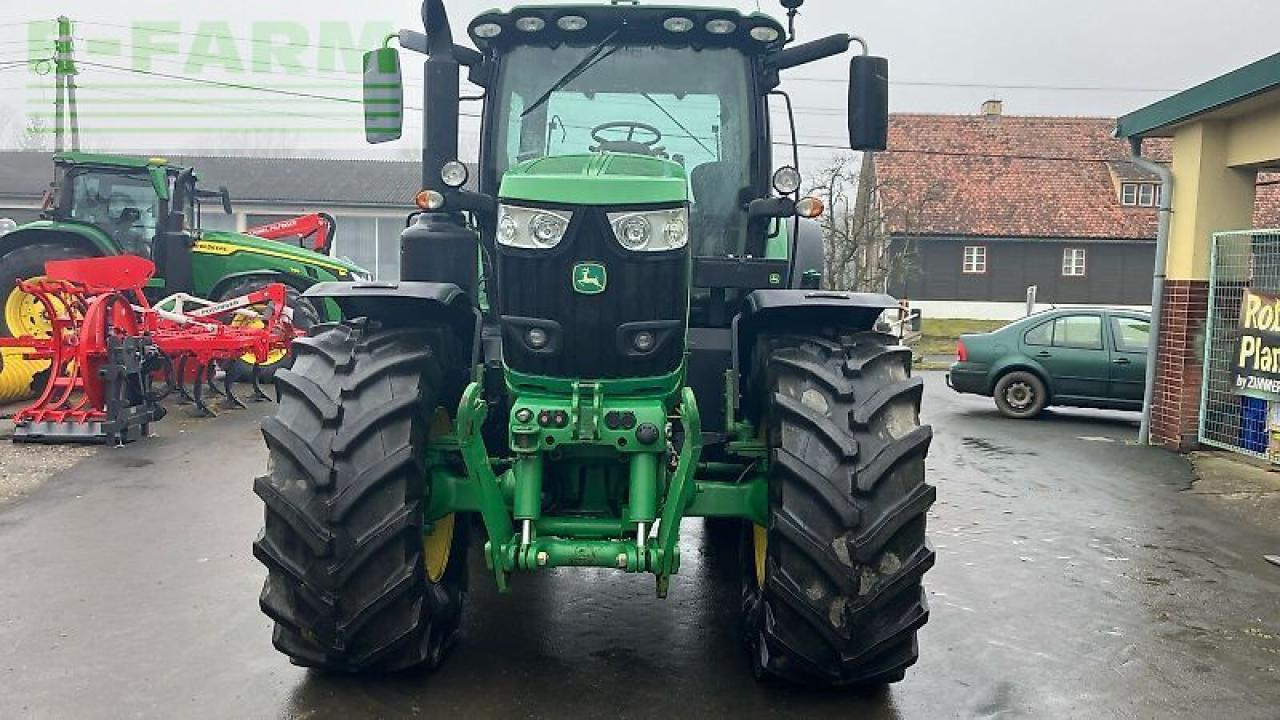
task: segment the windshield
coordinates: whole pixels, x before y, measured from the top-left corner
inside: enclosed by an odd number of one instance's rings
[[[554,84],[590,56],[592,47],[516,47],[504,57],[496,95],[495,142],[492,153],[498,180],[508,168],[522,161],[547,156],[606,151],[642,153],[666,157],[684,166],[690,177],[691,227],[695,252],[704,256],[740,253],[745,239],[746,218],[737,201],[741,189],[751,185],[752,108],[745,56],[735,50],[616,45],[605,47],[573,78],[548,94]]]
[[[90,172],[76,172],[72,177],[70,218],[92,224],[107,232],[125,251],[134,254],[149,255],[151,240],[155,234],[158,217],[160,213],[159,200],[148,174],[144,172],[133,174]]]

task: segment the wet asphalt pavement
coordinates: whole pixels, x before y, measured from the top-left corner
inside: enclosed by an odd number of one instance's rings
[[[158,437],[120,450],[104,450],[0,515],[0,717],[542,717],[1067,718],[1280,718],[1280,570],[1261,559],[1280,539],[1234,521],[1183,490],[1191,481],[1187,463],[1172,454],[1125,444],[1136,432],[1136,415],[1064,410],[1032,423],[1003,420],[987,399],[954,395],[938,373],[926,373],[925,418],[937,432],[928,463],[940,497],[929,522],[939,561],[926,578],[933,616],[920,635],[921,659],[904,682],[874,696],[773,687],[752,681],[738,645],[736,559],[702,541],[700,521],[686,521],[682,569],[666,602],[654,598],[651,577],[571,569],[514,578],[513,593],[500,597],[476,557],[464,636],[442,670],[380,679],[331,677],[293,667],[270,646],[270,624],[256,607],[264,571],[249,552],[262,518],[250,481],[265,463],[254,409],[195,424],[166,420]]]

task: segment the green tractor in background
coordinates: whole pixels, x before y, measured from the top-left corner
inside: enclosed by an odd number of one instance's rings
[[[324,320],[337,320],[337,308],[304,300],[301,294],[316,282],[367,279],[367,274],[358,266],[292,245],[238,233],[201,230],[199,221],[202,202],[217,201],[228,214],[233,212],[226,187],[214,192],[198,189],[195,171],[168,163],[165,159],[71,152],[55,154],[55,182],[46,196],[44,218],[0,236],[0,336],[46,336],[50,326],[39,303],[16,287],[15,280],[42,275],[47,260],[126,254],[142,255],[155,261],[157,272],[148,291],[158,298],[181,291],[214,300],[242,295],[276,281],[286,284],[295,325],[304,329]],[[260,373],[266,379],[291,360],[280,354],[265,362]],[[245,376],[253,359],[240,359],[227,371]]]
[[[455,44],[442,0],[424,2],[425,35],[405,30],[387,40],[427,55],[422,212],[402,234],[401,283],[318,283],[305,296],[336,301],[346,318],[296,342],[296,365],[276,375],[282,403],[262,427],[271,460],[254,488],[265,504],[265,527],[253,550],[269,571],[259,604],[275,622],[273,644],[297,664],[341,672],[386,672],[439,663],[457,634],[467,589],[469,544],[502,590],[520,574],[587,566],[654,575],[660,598],[679,568],[681,520],[697,516],[734,533],[740,552],[746,654],[756,674],[812,684],[873,686],[900,680],[918,657],[916,633],[929,617],[921,579],[935,559],[925,537],[926,514],[936,495],[924,479],[931,429],[918,421],[923,381],[910,375],[911,351],[871,329],[882,312],[898,305],[887,295],[824,291],[812,286],[822,258],[816,200],[800,198],[797,168],[772,164],[769,104],[784,70],[845,52],[858,39],[842,34],[793,45],[787,28],[768,16],[732,10],[625,4],[522,7],[481,14],[467,28],[475,49]],[[851,60],[849,131],[853,150],[884,149],[887,129],[887,62],[864,53]],[[373,142],[399,137],[402,101],[398,53],[387,46],[366,56],[366,132]],[[456,158],[461,68],[485,91],[477,191],[464,190],[470,170]]]

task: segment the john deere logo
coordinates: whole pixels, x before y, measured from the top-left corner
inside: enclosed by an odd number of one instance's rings
[[[607,273],[603,264],[592,262],[582,262],[575,265],[573,269],[572,285],[574,290],[581,294],[590,295],[599,294],[605,291],[607,283]]]

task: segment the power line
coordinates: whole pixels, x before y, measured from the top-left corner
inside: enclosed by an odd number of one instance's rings
[[[1116,86],[1053,85],[1018,83],[990,83],[935,81],[890,80],[889,85],[954,88],[989,89],[1047,90],[1054,91],[1125,92],[1179,92],[1182,88],[1147,88]],[[847,78],[787,77],[783,80],[810,82],[847,84]]]
[[[337,102],[348,104],[363,105],[363,99],[336,96],[266,87],[241,83],[217,81],[163,72],[144,70],[90,61],[77,61],[77,65],[100,68],[110,71],[156,77],[208,86],[260,92],[291,97]],[[404,109],[408,111],[423,112],[423,107],[405,105]],[[467,113],[463,112],[459,115],[466,117],[480,117],[479,113]]]

